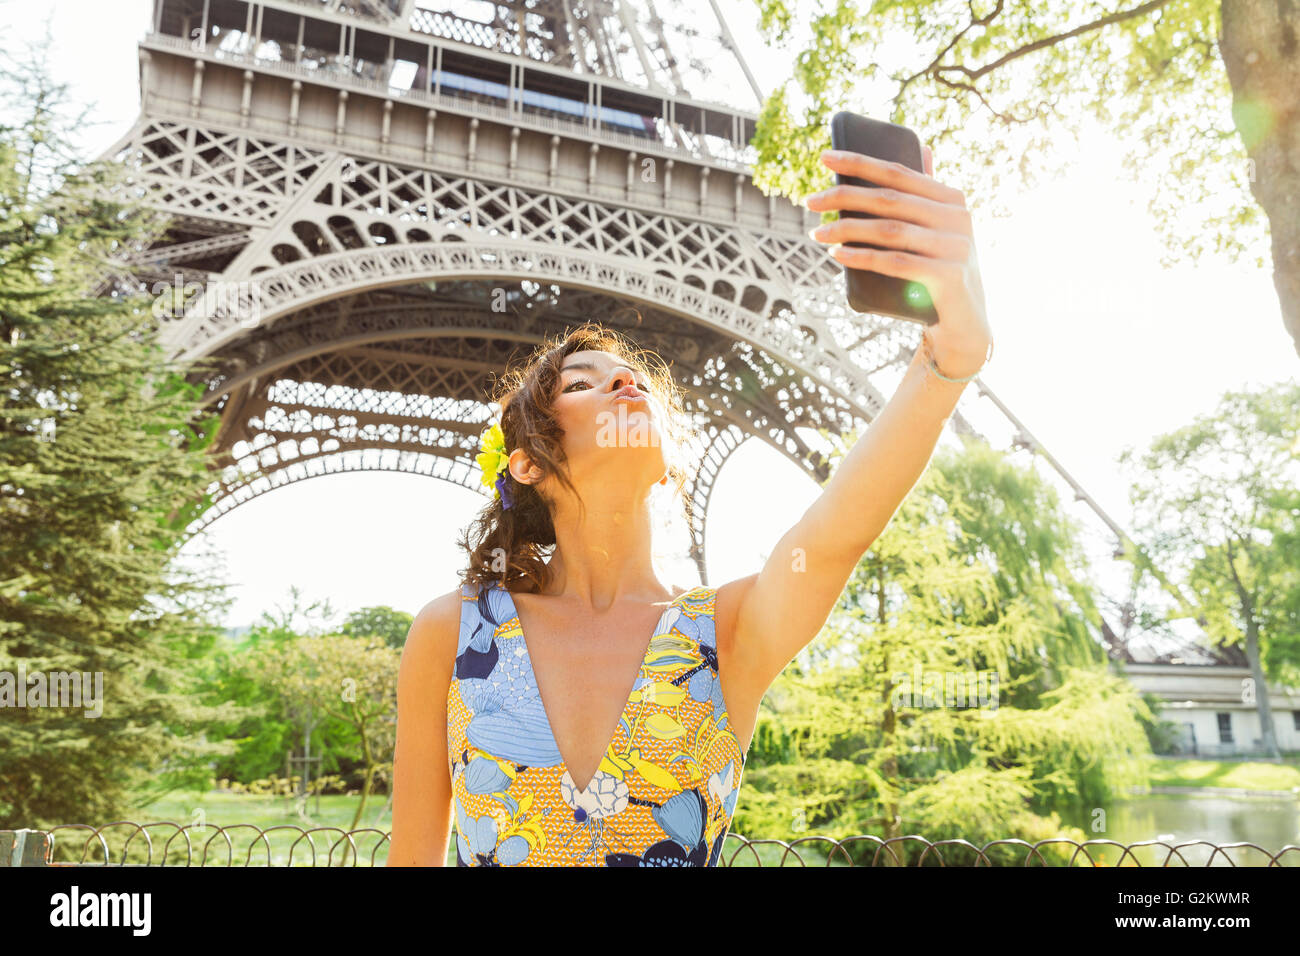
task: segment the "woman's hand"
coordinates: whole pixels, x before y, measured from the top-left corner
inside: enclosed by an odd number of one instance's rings
[[[808,210],[862,210],[884,218],[872,219],[845,217],[812,230],[812,238],[829,244],[863,240],[887,249],[864,249],[838,245],[830,250],[837,260],[848,266],[922,283],[929,293],[940,321],[922,332],[937,366],[944,375],[960,379],[979,370],[985,363],[992,340],[973,239],[972,222],[962,191],[933,180],[933,156],[929,146],[923,147],[924,174],[899,164],[852,152],[828,150],[820,158],[832,171],[879,184],[871,187],[836,185],[805,198]]]

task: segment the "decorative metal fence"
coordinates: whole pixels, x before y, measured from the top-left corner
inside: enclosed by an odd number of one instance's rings
[[[0,830],[0,867],[11,866],[382,866],[386,861],[390,833],[373,827],[347,831],[334,827],[306,828],[289,824],[260,828],[251,824],[197,826],[165,822],[140,823],[121,821],[97,827],[84,824],[59,825],[49,829]],[[1274,852],[1249,842],[1218,845],[1204,841],[1176,843],[1154,840],[1126,845],[1105,839],[1080,842],[1064,838],[1028,842],[1018,839],[1000,839],[978,847],[962,838],[932,842],[916,834],[886,840],[869,834],[838,839],[810,834],[789,842],[777,839],[751,839],[729,832],[718,862],[718,866],[1197,866],[1300,866],[1300,846],[1288,845]],[[453,833],[447,864],[456,865],[455,837]]]

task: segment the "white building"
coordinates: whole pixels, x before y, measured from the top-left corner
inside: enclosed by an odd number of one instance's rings
[[[1179,732],[1175,753],[1189,756],[1220,757],[1264,754],[1254,683],[1243,652],[1238,648],[1217,648],[1212,652],[1183,650],[1160,655],[1125,653],[1118,668],[1142,692],[1153,692],[1163,703],[1162,719],[1172,722]],[[1269,686],[1269,699],[1275,738],[1281,752],[1300,752],[1300,689]]]

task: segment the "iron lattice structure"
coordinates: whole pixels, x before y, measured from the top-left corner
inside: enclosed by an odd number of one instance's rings
[[[466,1],[457,8],[400,0],[155,0],[152,25],[140,45],[141,112],[134,126],[105,155],[126,169],[125,183],[149,206],[168,215],[168,225],[131,256],[108,284],[122,294],[151,294],[173,357],[195,362],[210,404],[221,412],[212,505],[194,531],[245,501],[295,481],[346,470],[391,470],[435,476],[486,494],[474,463],[479,432],[496,414],[486,402],[491,378],[547,336],[595,318],[666,358],[688,398],[695,439],[688,451],[692,557],[705,583],[704,526],[719,470],[747,437],[764,441],[821,481],[830,473],[820,432],[835,436],[866,427],[884,405],[882,380],[903,373],[920,341],[920,326],[848,311],[840,265],[806,234],[819,217],[753,186],[754,110],[699,95],[763,98],[715,3],[703,24],[678,0],[632,6],[619,0]],[[1035,446],[1024,427],[977,381],[978,396],[991,398],[1007,445]],[[949,426],[979,435],[965,413],[977,399],[965,397]],[[1075,491],[1119,538],[1123,532],[1075,485]]]

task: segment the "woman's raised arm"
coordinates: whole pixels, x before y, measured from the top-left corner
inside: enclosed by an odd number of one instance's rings
[[[923,342],[894,395],[841,462],[820,495],[778,543],[761,571],[738,592],[734,635],[737,678],[750,687],[764,688],[823,627],[857,563],[884,529],[924,471],[965,386],[945,379],[971,377],[983,366],[992,344],[969,215],[962,192],[933,180],[933,155],[924,147],[926,173],[859,154],[828,151],[822,159],[832,170],[882,185],[873,187],[839,185],[805,199],[812,210],[859,209],[885,217],[876,219],[843,218],[813,230],[813,238],[827,242],[864,241],[889,248],[883,250],[839,247],[832,251],[846,265],[925,283],[940,320],[923,331]]]

